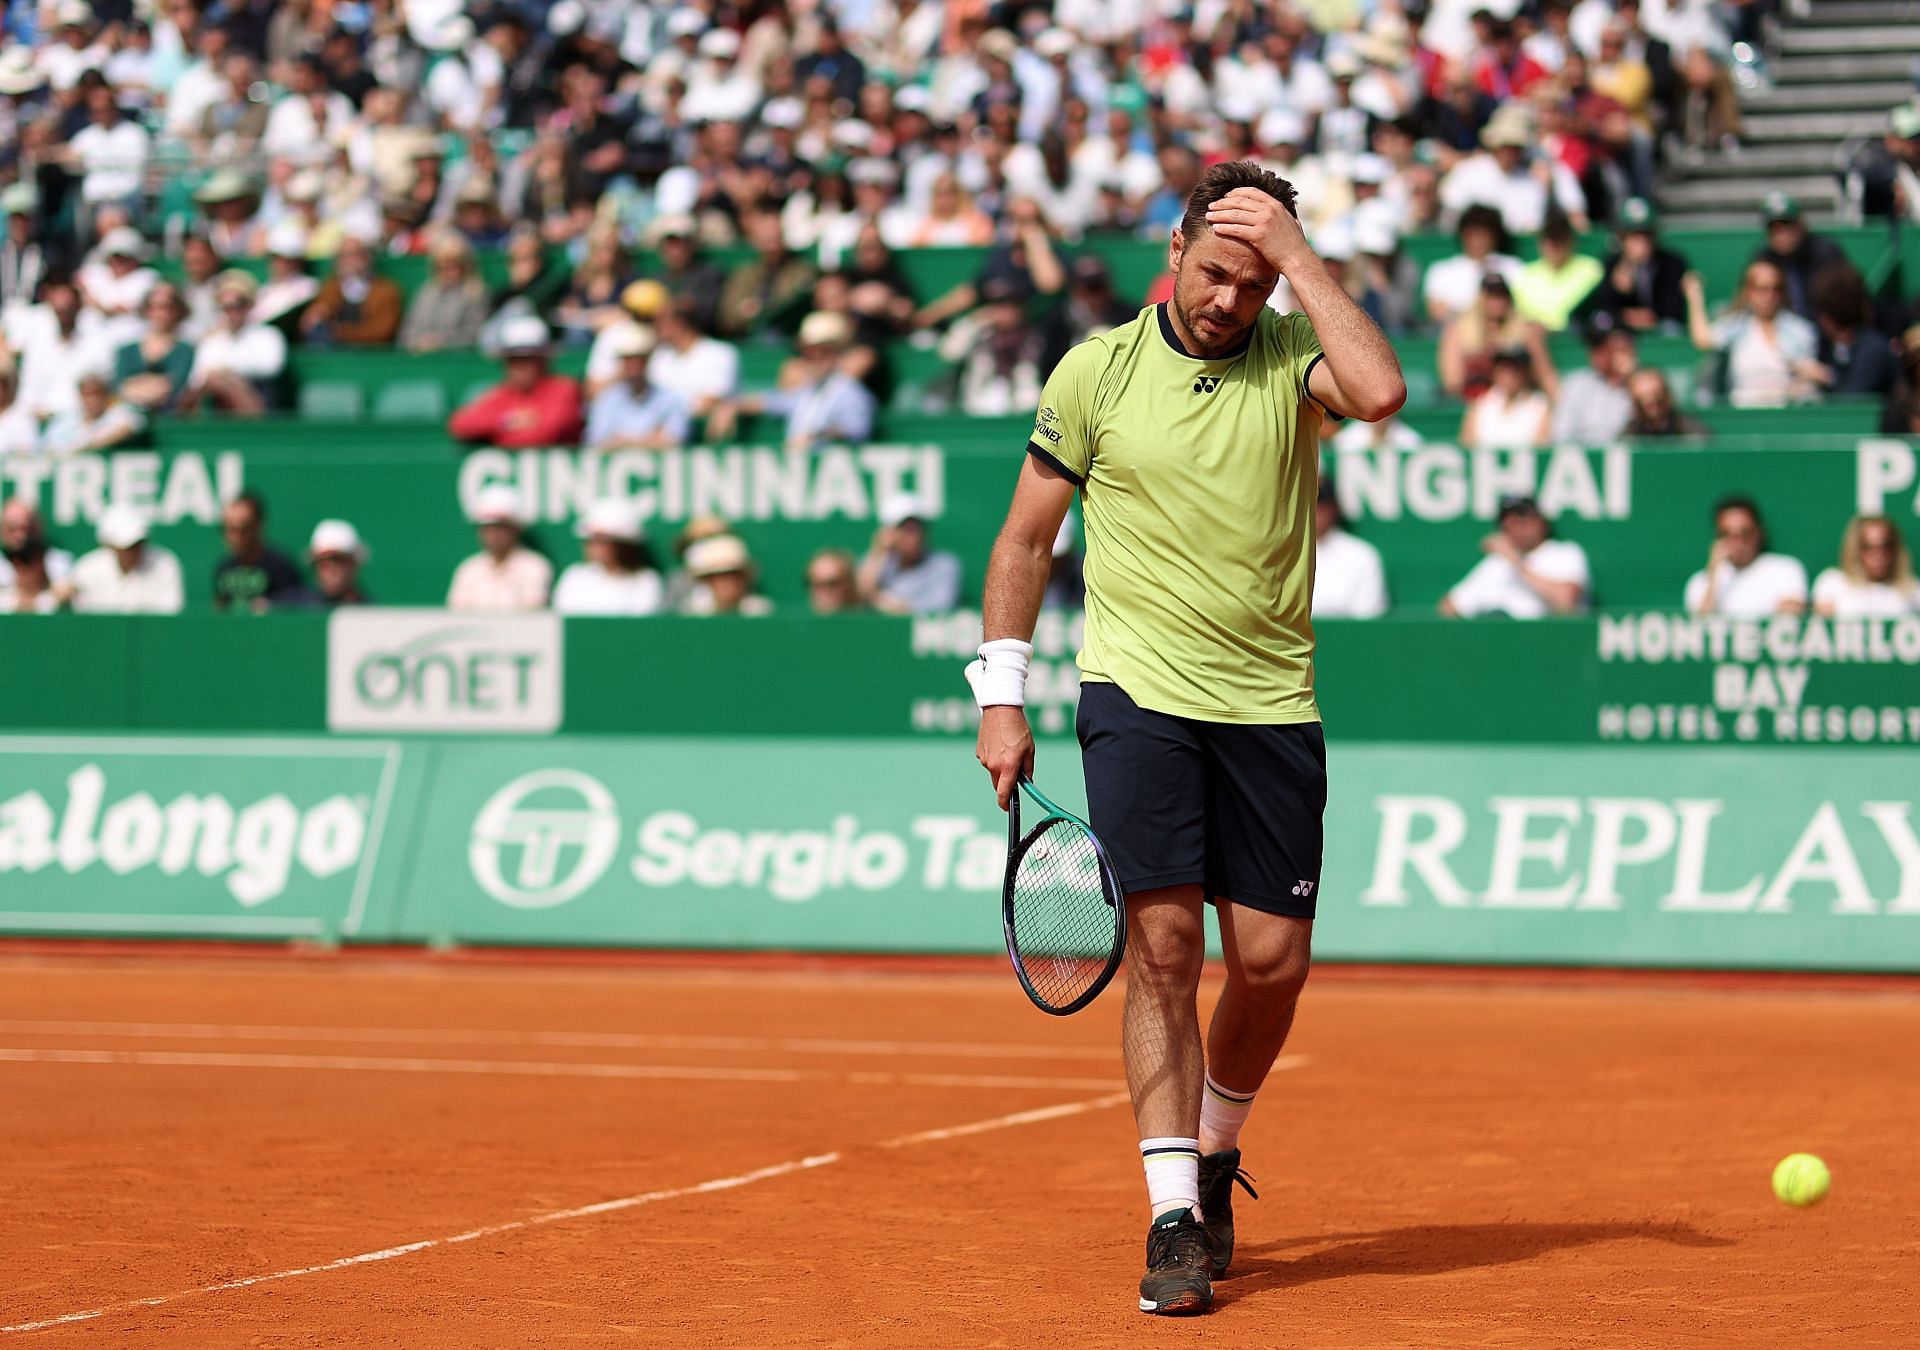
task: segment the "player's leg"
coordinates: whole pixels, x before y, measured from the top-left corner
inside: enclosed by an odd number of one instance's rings
[[[1318,724],[1214,727],[1208,734],[1208,891],[1218,903],[1227,981],[1207,1032],[1208,1060],[1198,1132],[1200,1194],[1216,1277],[1228,1269],[1234,1245],[1232,1187],[1237,1183],[1254,1193],[1240,1167],[1239,1133],[1290,1031],[1309,967],[1312,923],[1319,884],[1326,789],[1324,743]]]
[[[1105,844],[1128,901],[1128,979],[1123,1021],[1123,1051],[1139,1129],[1140,1149],[1152,1211],[1146,1274],[1140,1284],[1140,1308],[1152,1312],[1199,1312],[1211,1302],[1210,1264],[1204,1231],[1198,1225],[1198,1118],[1203,1056],[1196,1001],[1204,948],[1204,765],[1198,732],[1189,721],[1141,709],[1115,684],[1091,681],[1082,687],[1078,719],[1091,823]]]
[[[1203,1052],[1197,1012],[1197,994],[1205,953],[1204,903],[1201,886],[1194,884],[1137,892],[1128,896],[1127,984],[1122,1029],[1124,1061],[1134,1112],[1145,1152],[1151,1144],[1163,1144],[1162,1153],[1175,1151],[1173,1143],[1187,1144],[1186,1156],[1197,1164],[1197,1135],[1203,1074]],[[1184,1189],[1177,1174],[1168,1173],[1158,1185],[1153,1157],[1147,1158],[1153,1216],[1172,1208],[1195,1208],[1198,1190]]]
[[[1236,1147],[1245,1112],[1233,1109],[1257,1094],[1285,1044],[1309,970],[1312,920],[1272,913],[1233,903],[1222,903],[1218,910],[1227,980],[1207,1030],[1207,1079],[1211,1089],[1202,1108],[1199,1136],[1203,1152]]]
[[[1153,1214],[1147,1244],[1147,1270],[1140,1283],[1139,1307],[1144,1312],[1169,1314],[1203,1312],[1212,1301],[1212,1252],[1201,1224],[1198,1129],[1204,1056],[1197,1014],[1197,994],[1205,953],[1204,900],[1201,886],[1190,884],[1131,893],[1128,897],[1127,989],[1123,1017],[1123,1053]]]

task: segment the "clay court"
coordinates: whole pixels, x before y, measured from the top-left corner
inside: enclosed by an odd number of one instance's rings
[[[1920,1257],[1920,1164],[1914,1159],[1920,1002],[1910,982],[1321,971],[1243,1142],[1263,1198],[1239,1207],[1240,1255],[1208,1318],[1148,1321],[1133,1309],[1145,1218],[1116,1045],[1117,995],[1061,1022],[1040,1016],[991,964],[894,965],[71,951],[0,947],[0,1323],[9,1343],[55,1346],[965,1346],[1211,1344],[1258,1346],[1912,1345],[1920,1335],[1911,1275]],[[1768,1191],[1772,1162],[1798,1148],[1824,1154],[1837,1179],[1825,1206],[1795,1212]]]

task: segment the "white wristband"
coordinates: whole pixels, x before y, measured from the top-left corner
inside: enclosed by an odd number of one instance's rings
[[[1025,706],[1025,686],[1034,650],[1032,643],[1012,638],[1005,638],[981,643],[978,659],[966,665],[965,672],[978,706],[983,709],[993,706]]]

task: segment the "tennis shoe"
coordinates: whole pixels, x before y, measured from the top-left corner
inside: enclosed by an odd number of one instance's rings
[[[1139,1285],[1139,1307],[1142,1312],[1165,1315],[1195,1314],[1204,1312],[1212,1302],[1211,1260],[1206,1233],[1187,1208],[1165,1212],[1154,1220],[1147,1237],[1147,1271]]]
[[[1232,1210],[1232,1188],[1236,1182],[1253,1198],[1259,1198],[1248,1175],[1240,1169],[1241,1153],[1236,1147],[1203,1156],[1199,1163],[1199,1193],[1205,1233],[1210,1251],[1212,1276],[1217,1279],[1225,1275],[1230,1265],[1234,1247],[1234,1224]]]

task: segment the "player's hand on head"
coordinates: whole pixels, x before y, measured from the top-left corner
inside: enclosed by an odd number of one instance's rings
[[[1207,209],[1208,226],[1222,238],[1238,240],[1254,248],[1269,264],[1282,273],[1313,255],[1297,218],[1274,198],[1255,188],[1235,188]]]

